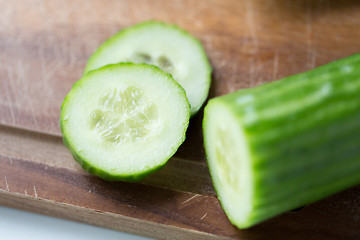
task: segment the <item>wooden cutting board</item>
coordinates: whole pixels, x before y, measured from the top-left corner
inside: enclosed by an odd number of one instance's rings
[[[206,164],[202,145],[201,112],[191,120],[186,142],[163,170],[138,183],[107,182],[88,174],[78,166],[62,143],[58,122],[61,102],[75,81],[81,77],[86,61],[93,51],[107,38],[123,28],[144,20],[155,19],[178,24],[200,39],[204,45],[214,70],[210,98],[240,89],[254,86],[289,75],[301,72],[360,51],[360,1],[248,0],[169,1],[163,0],[90,0],[13,0],[0,0],[0,195],[0,204],[161,239],[360,239],[360,185],[294,212],[286,213],[250,229],[241,231],[230,224],[220,206],[213,189]]]

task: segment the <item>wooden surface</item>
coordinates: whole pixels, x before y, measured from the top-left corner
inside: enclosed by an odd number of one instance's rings
[[[0,204],[157,238],[168,239],[360,239],[360,187],[355,187],[295,212],[286,213],[248,230],[241,231],[232,226],[222,211],[211,184],[202,146],[201,113],[192,119],[186,141],[176,155],[163,170],[138,183],[106,182],[84,172],[72,159],[71,155],[62,144],[58,123],[61,102],[75,81],[80,78],[87,59],[100,43],[120,29],[144,20],[155,19],[178,24],[196,36],[203,42],[214,70],[211,97],[228,93],[240,88],[250,87],[309,69],[360,51],[360,1],[248,0],[170,1],[122,0],[90,0],[47,1],[43,0],[0,0],[1,11],[0,20]]]

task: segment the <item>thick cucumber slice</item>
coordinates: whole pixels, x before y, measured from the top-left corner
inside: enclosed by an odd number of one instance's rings
[[[222,207],[233,224],[240,228],[246,228],[274,216],[310,203],[360,183],[360,53],[298,75],[287,77],[281,80],[250,89],[245,89],[210,100],[205,108],[203,125],[205,146],[210,172]]]
[[[163,166],[176,151],[185,138],[185,133],[189,122],[190,112],[190,106],[183,89],[172,77],[155,66],[144,64],[122,63],[121,64],[109,65],[91,72],[76,82],[62,104],[60,121],[64,142],[74,156],[75,160],[79,162],[84,169],[107,180],[119,180],[132,181],[139,180]]]
[[[166,72],[170,73],[173,77],[185,90],[191,106],[191,112],[193,116],[202,105],[206,99],[209,91],[211,79],[211,66],[201,43],[195,38],[185,31],[174,25],[153,21],[141,23],[125,29],[121,31],[103,43],[90,58],[85,69],[85,73],[111,63],[128,62],[154,64]]]

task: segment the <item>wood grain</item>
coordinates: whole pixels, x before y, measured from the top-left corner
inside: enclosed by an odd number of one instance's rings
[[[356,187],[327,199],[306,207],[298,212],[284,214],[248,230],[241,231],[232,226],[223,212],[216,198],[210,185],[210,179],[204,178],[208,173],[201,173],[197,162],[189,161],[185,163],[180,159],[173,158],[166,167],[143,181],[138,183],[114,182],[108,182],[88,174],[73,162],[67,150],[62,146],[60,137],[54,136],[8,127],[0,126],[0,136],[0,204],[83,222],[123,231],[164,239],[262,239],[270,236],[275,239],[338,239],[353,239],[359,236],[360,212],[360,187]],[[36,154],[31,150],[36,149]],[[187,172],[183,169],[187,166]]]
[[[202,112],[192,119],[185,143],[165,168],[139,183],[105,182],[84,172],[74,161],[63,145],[58,125],[61,102],[75,81],[81,77],[87,59],[100,43],[121,29],[141,21],[155,19],[178,24],[202,41],[214,69],[210,98],[308,70],[317,66],[360,51],[360,1],[252,0],[214,0],[202,1],[180,0],[175,1],[157,0],[89,0],[50,0],[1,0],[0,26],[0,204],[80,221],[115,229],[163,239],[360,239],[360,188],[356,187],[293,213],[287,213],[245,231],[241,231],[232,226],[222,211],[213,189],[205,161],[201,128]]]

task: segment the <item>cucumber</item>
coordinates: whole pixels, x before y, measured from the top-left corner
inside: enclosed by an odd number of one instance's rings
[[[240,90],[230,94],[211,99],[205,108],[203,121],[204,141],[208,164],[214,187],[223,208],[231,222],[239,228],[248,228],[260,222],[282,213],[316,201],[360,183],[360,54],[356,54],[306,72],[253,88]]]
[[[191,106],[191,114],[194,115],[201,107],[208,96],[211,80],[211,74],[212,70],[210,64],[203,47],[199,40],[194,37],[178,26],[155,21],[147,21],[124,29],[119,32],[104,42],[89,59],[85,69],[85,74],[90,71],[111,63],[125,62],[144,63],[155,65],[159,67],[166,72],[170,73],[173,77],[185,90]]]
[[[185,139],[185,133],[188,126],[190,115],[190,106],[184,90],[172,77],[155,66],[145,64],[121,63],[103,67],[87,74],[75,84],[64,100],[61,109],[60,124],[64,143],[71,152],[74,158],[85,170],[102,178],[108,180],[136,181],[161,168],[176,151]]]

